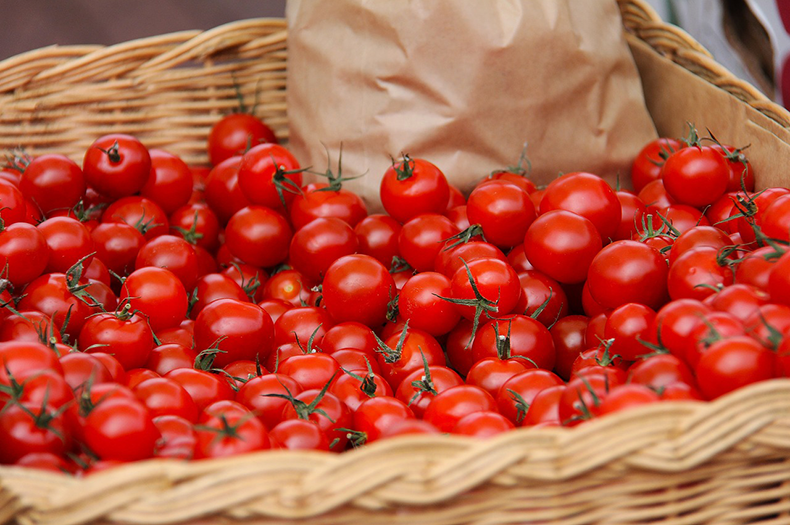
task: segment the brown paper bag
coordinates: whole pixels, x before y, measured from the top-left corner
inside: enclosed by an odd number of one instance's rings
[[[618,173],[627,179],[631,161],[642,146],[657,135],[645,106],[640,80],[623,33],[615,0],[289,0],[286,11],[289,29],[287,95],[291,149],[303,165],[324,171],[327,165],[325,146],[336,164],[342,142],[343,175],[367,173],[347,186],[360,194],[377,210],[379,182],[392,158],[404,153],[432,161],[444,172],[450,181],[465,192],[491,171],[515,164],[526,141],[536,183],[545,184],[562,172],[585,170],[605,176],[612,182]]]

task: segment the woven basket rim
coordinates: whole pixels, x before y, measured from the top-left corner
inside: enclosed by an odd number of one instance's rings
[[[229,484],[250,476],[282,476],[281,486],[270,489],[265,509],[256,506],[253,513],[280,518],[309,517],[348,505],[358,508],[392,508],[401,505],[425,506],[447,501],[481,485],[507,486],[520,482],[568,482],[605,468],[630,469],[668,475],[704,465],[718,457],[787,457],[790,446],[790,379],[778,379],[749,386],[711,402],[669,402],[647,406],[597,419],[574,428],[521,428],[485,441],[458,436],[402,436],[340,454],[320,452],[268,451],[225,459],[184,462],[156,459],[119,467],[84,479],[66,478],[56,474],[0,465],[0,521],[24,515],[31,520],[49,516],[54,523],[67,514],[72,522],[109,517],[135,522],[164,522],[166,518],[194,519],[197,515],[222,512],[222,507],[204,507],[208,503],[188,498],[175,514],[167,514],[167,508],[190,487],[225,482]],[[26,66],[32,59],[50,58],[60,63],[0,92],[0,108],[3,95],[75,70],[78,64],[91,64],[115,52],[160,46],[165,49],[160,56],[145,61],[143,67],[153,73],[184,56],[211,56],[214,50],[200,47],[206,37],[269,23],[285,33],[285,20],[260,18],[231,22],[207,31],[185,31],[106,46],[49,46],[0,61],[0,85],[5,71]],[[676,61],[706,70],[722,87],[735,86],[751,100],[746,102],[789,128],[790,113],[755,90],[743,88],[742,83],[723,68],[718,68],[701,46],[675,28],[664,29],[659,52]],[[648,34],[657,41],[664,25],[650,7],[640,0],[618,0],[622,10],[631,10],[623,22],[635,35]],[[89,505],[104,492],[120,498],[111,506]],[[373,484],[363,489],[350,484],[363,478]],[[320,501],[314,506],[303,504],[305,493]],[[315,480],[328,480],[328,488],[315,487]]]

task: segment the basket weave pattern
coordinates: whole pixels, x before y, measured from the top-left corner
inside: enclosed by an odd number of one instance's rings
[[[264,119],[281,139],[288,139],[285,100],[286,66],[286,32],[284,19],[256,19],[231,23],[205,32],[188,31],[128,42],[112,46],[52,46],[25,53],[0,62],[0,149],[7,150],[22,146],[31,154],[59,153],[68,155],[80,164],[85,151],[97,136],[113,132],[132,133],[150,148],[166,149],[192,164],[207,164],[206,139],[211,126],[219,117],[239,107],[238,92],[247,107],[255,107],[255,114]]]
[[[82,480],[14,467],[0,467],[0,520],[15,518],[21,523],[84,523],[99,519],[123,523],[157,524],[188,522],[219,515],[240,519],[271,518],[263,523],[302,519],[314,523],[416,523],[468,523],[485,516],[484,523],[646,523],[660,518],[664,524],[746,523],[755,518],[772,518],[772,523],[790,523],[790,380],[777,380],[752,386],[710,403],[663,403],[602,418],[572,429],[554,428],[518,430],[484,441],[455,436],[414,436],[388,440],[346,453],[266,452],[228,459],[193,462],[149,461],[107,471]]]
[[[602,418],[573,429],[522,429],[485,441],[455,436],[413,436],[383,441],[348,453],[266,452],[222,460],[187,462],[156,460],[127,465],[82,480],[28,469],[0,467],[0,522],[71,524],[94,522],[149,524],[216,522],[219,517],[251,523],[421,523],[442,524],[483,523],[641,524],[654,522],[684,524],[790,523],[790,380],[776,380],[749,387],[711,403],[662,403]],[[281,137],[288,138],[285,101],[286,35],[284,20],[241,20],[206,32],[185,32],[111,46],[46,47],[0,62],[0,148],[6,150],[23,144],[31,154],[65,153],[78,160],[95,137],[108,132],[135,133],[147,146],[167,149],[191,163],[206,163],[205,139],[216,117],[238,107],[237,91]],[[619,0],[626,28],[664,54],[788,127],[790,114],[715,64],[707,52],[681,31],[662,24],[639,0]]]

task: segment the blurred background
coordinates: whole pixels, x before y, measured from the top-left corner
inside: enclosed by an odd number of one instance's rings
[[[227,22],[254,17],[284,17],[286,0],[136,0],[132,1],[108,0],[2,0],[4,25],[0,35],[0,60],[37,48],[54,44],[113,44],[138,38],[191,29],[208,29]],[[739,77],[746,80],[775,100],[790,106],[790,0],[647,0],[664,19],[682,27],[711,52],[716,60]]]

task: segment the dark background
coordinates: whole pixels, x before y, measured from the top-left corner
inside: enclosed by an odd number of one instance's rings
[[[0,60],[47,45],[98,44],[109,45],[134,39],[184,30],[200,29],[204,30],[229,22],[248,18],[284,16],[285,0],[61,0],[2,0],[3,22],[0,32]]]

